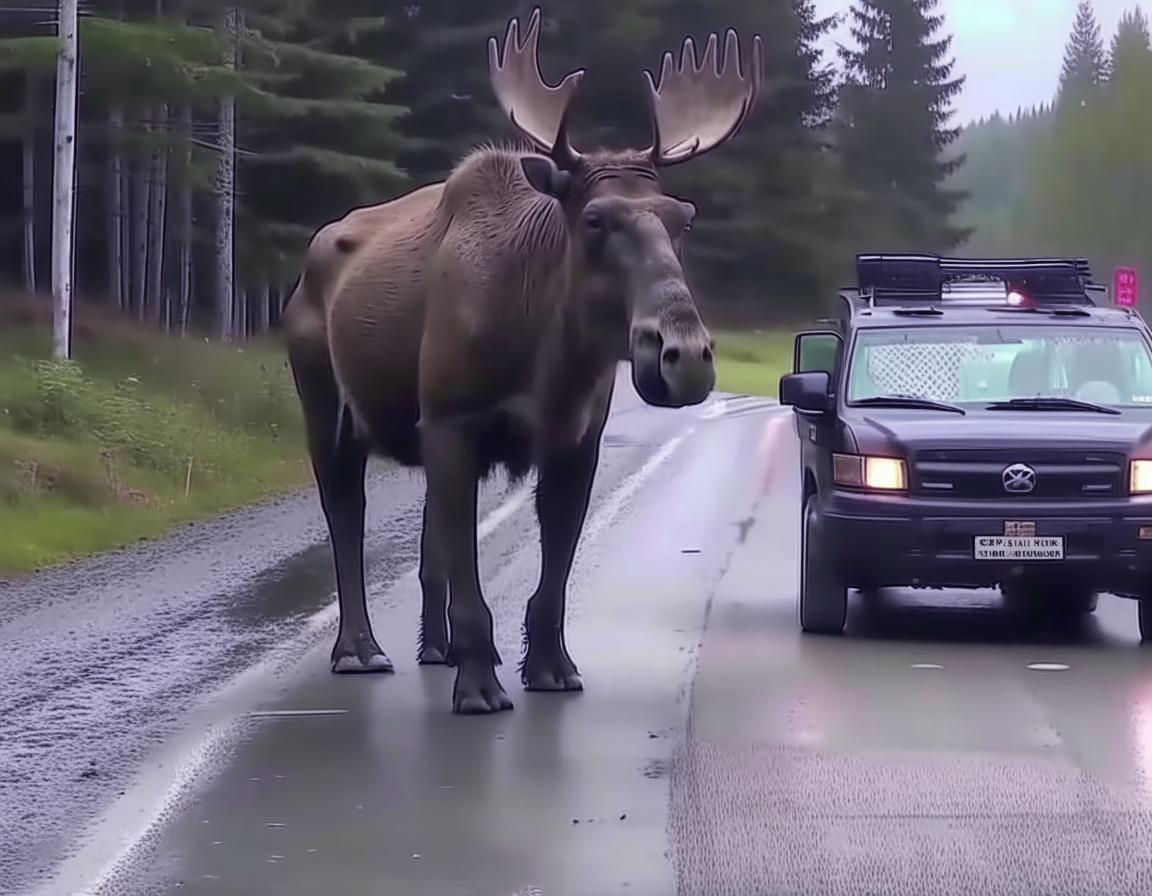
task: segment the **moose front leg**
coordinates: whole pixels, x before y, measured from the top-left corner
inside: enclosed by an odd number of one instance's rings
[[[420,551],[419,574],[422,596],[422,605],[418,662],[423,665],[440,665],[447,663],[449,646],[447,611],[448,582],[440,547],[430,529],[428,505],[426,500],[423,516]]]
[[[457,667],[452,711],[463,714],[482,714],[512,709],[513,704],[498,679],[494,668],[500,661],[494,644],[492,615],[482,595],[477,566],[476,524],[478,479],[473,448],[467,436],[449,423],[429,421],[421,425],[422,451],[427,480],[426,503],[431,536],[436,542],[448,578],[450,638],[448,662]]]
[[[600,450],[600,441],[610,399],[610,391],[602,401],[597,424],[591,427],[575,449],[553,457],[541,464],[536,500],[541,533],[542,570],[538,588],[528,603],[525,621],[526,652],[521,664],[521,682],[528,691],[578,691],[583,689],[581,677],[567,650],[564,633],[566,589],[578,539],[584,524]]]

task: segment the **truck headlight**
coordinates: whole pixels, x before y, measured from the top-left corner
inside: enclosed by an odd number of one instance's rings
[[[893,491],[905,490],[907,486],[906,464],[902,458],[868,456],[841,454],[833,454],[833,480],[836,485],[874,490]],[[1152,491],[1152,461],[1149,465],[1146,481]]]
[[[1152,493],[1152,459],[1131,460],[1130,467],[1130,494],[1143,494]]]

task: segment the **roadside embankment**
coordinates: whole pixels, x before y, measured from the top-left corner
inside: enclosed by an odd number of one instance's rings
[[[309,484],[299,409],[284,354],[273,341],[236,346],[213,343],[201,337],[177,338],[88,307],[78,308],[74,330],[74,362],[52,360],[48,301],[0,295],[0,534],[0,577],[10,576],[159,534],[181,523],[205,517]]]

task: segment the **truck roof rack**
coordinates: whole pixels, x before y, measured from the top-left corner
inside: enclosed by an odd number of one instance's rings
[[[927,254],[860,254],[856,256],[857,294],[871,306],[948,302],[951,296],[983,296],[990,303],[1001,304],[1009,292],[1018,292],[1029,302],[1037,305],[1063,303],[1095,305],[1092,294],[1101,294],[1103,287],[1093,283],[1089,261],[1078,257],[1056,258],[953,258]],[[994,294],[987,294],[983,287],[994,288]]]

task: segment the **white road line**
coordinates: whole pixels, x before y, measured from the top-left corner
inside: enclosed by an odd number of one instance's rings
[[[694,429],[690,427],[681,434],[664,443],[645,463],[641,468],[633,473],[613,491],[586,525],[581,536],[582,543],[592,540],[612,522],[623,507],[647,479],[651,477],[673,454]]]
[[[697,418],[701,420],[714,420],[729,415],[734,415],[743,410],[749,412],[761,409],[776,409],[780,406],[778,400],[773,398],[753,395],[726,395],[704,405],[697,413]]]
[[[200,777],[235,738],[239,721],[250,716],[341,714],[339,710],[297,710],[246,712],[237,707],[213,720],[207,720],[198,741],[175,743],[140,773],[134,782],[94,826],[85,847],[63,863],[51,881],[36,891],[36,896],[98,896],[179,809],[181,801],[200,781]],[[628,500],[669,459],[692,431],[692,427],[662,445],[648,460],[617,487],[587,523],[581,541],[589,541],[609,526]],[[219,712],[219,704],[240,703],[242,690],[257,683],[273,662],[269,656],[233,678],[210,697],[205,712]],[[478,542],[488,538],[521,509],[533,492],[530,484],[521,487],[479,523],[477,531]],[[302,632],[308,634],[338,618],[338,602],[334,601],[308,618]],[[416,565],[404,575],[412,578],[419,573]]]
[[[230,719],[210,726],[200,741],[181,748],[169,765],[167,754],[139,774],[133,784],[102,818],[85,847],[62,864],[52,880],[35,891],[38,896],[98,896],[117,873],[129,863],[137,851],[175,811],[184,795],[194,787],[201,773],[226,744],[235,726],[235,719]],[[161,797],[150,805],[147,793],[162,790]],[[85,872],[93,866],[99,869],[93,876]]]
[[[477,544],[482,543],[520,510],[532,494],[532,485],[524,485],[478,523],[477,530]],[[329,596],[329,604],[309,617],[305,623],[309,630],[324,629],[338,620],[339,610],[337,595],[334,590]],[[370,585],[366,589],[369,596],[379,592],[385,586],[391,588],[399,581],[415,578],[419,572],[419,562],[404,573],[399,579]]]
[[[717,418],[721,416],[726,412],[729,398],[722,398],[706,404],[702,410],[698,413],[698,418],[702,420],[709,420]]]
[[[486,539],[502,525],[519,511],[532,494],[533,490],[531,484],[520,487],[511,497],[485,517],[479,524],[477,528],[477,537],[478,543]]]

